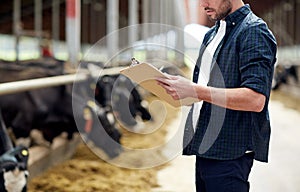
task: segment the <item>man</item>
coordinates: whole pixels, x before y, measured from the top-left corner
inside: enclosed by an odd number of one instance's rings
[[[198,98],[200,102],[194,103],[188,116],[185,128],[184,143],[184,155],[196,155],[196,188],[198,192],[244,192],[249,191],[249,185],[248,178],[254,159],[264,162],[268,162],[268,153],[270,134],[270,123],[268,113],[268,105],[276,55],[276,42],[274,37],[268,29],[266,23],[252,13],[249,5],[245,5],[242,0],[201,0],[201,4],[209,18],[217,23],[205,36],[194,71],[193,82],[182,77],[169,75],[168,78],[157,78],[158,83],[175,99],[182,99],[188,97]]]

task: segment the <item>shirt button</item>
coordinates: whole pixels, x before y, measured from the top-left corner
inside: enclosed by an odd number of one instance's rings
[[[235,25],[235,22],[232,22],[232,25]]]

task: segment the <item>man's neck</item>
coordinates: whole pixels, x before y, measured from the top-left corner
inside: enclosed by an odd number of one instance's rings
[[[236,0],[238,1],[234,1],[232,4],[232,8],[230,12],[229,13],[225,18],[221,19],[222,20],[224,21],[226,17],[234,12],[245,5],[243,1],[241,0]]]
[[[233,0],[232,7],[232,9],[230,13],[229,14],[233,13],[234,12],[245,5],[243,1],[241,0]]]

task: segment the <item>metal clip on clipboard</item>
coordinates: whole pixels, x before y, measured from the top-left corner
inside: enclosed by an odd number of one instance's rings
[[[140,62],[134,58],[131,59],[131,63],[130,67],[140,64]]]

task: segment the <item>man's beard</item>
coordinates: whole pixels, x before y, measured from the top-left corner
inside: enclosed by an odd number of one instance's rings
[[[216,12],[216,14],[214,18],[213,18],[209,16],[209,18],[213,21],[217,21],[223,19],[228,16],[232,9],[232,3],[228,0],[223,0],[223,4],[220,7],[218,12]]]

